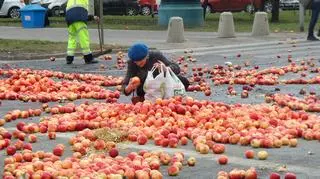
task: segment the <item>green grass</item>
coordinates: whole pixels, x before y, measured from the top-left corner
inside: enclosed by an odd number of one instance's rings
[[[123,29],[134,30],[164,30],[168,27],[159,27],[157,24],[158,19],[156,15],[155,18],[151,18],[151,16],[104,16],[104,22],[103,27],[109,29],[118,29],[125,30]],[[280,11],[280,22],[276,23],[269,23],[271,31],[288,32],[292,31],[297,32],[299,31],[299,11]],[[250,32],[251,30],[254,18],[254,15],[243,12],[238,13],[233,13],[235,25],[235,30],[238,32]],[[213,14],[208,14],[203,27],[186,28],[185,30],[188,31],[217,32],[219,20],[220,13],[215,13]],[[67,27],[63,17],[50,17],[50,27]],[[21,26],[20,20],[14,20],[7,18],[0,18],[0,26]],[[308,10],[305,17],[305,28],[307,28],[310,18],[310,13]],[[93,22],[88,23],[89,28],[97,28],[97,24]],[[271,14],[269,14],[269,18],[271,18]]]

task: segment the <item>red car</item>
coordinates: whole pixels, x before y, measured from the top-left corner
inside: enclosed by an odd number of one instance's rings
[[[238,12],[243,11],[250,12],[250,13],[255,11],[259,9],[262,5],[262,0],[208,0],[208,2],[207,11],[212,12],[223,12],[227,11],[232,12]],[[269,1],[265,1],[265,3],[264,8],[266,12],[271,12],[272,6],[271,2]],[[201,3],[204,7],[204,0],[201,0]]]
[[[146,16],[151,15],[151,11],[152,10],[151,8],[153,3],[154,11],[156,14],[158,10],[158,5],[156,1],[157,0],[139,0],[139,4],[141,8],[141,14]]]

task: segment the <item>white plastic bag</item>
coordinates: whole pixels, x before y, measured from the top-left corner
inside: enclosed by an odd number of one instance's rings
[[[144,95],[145,100],[148,100],[153,102],[158,98],[159,98],[163,99],[165,94],[165,85],[164,70],[165,66],[161,65],[159,72],[159,73],[155,78],[153,75],[154,71],[158,68],[155,66],[149,71],[148,72],[146,79],[143,86],[143,89],[145,93],[145,97]]]
[[[168,99],[169,98],[176,96],[184,96],[186,95],[186,91],[184,86],[183,84],[173,71],[172,71],[170,67],[166,67],[165,85],[165,94],[164,98]]]

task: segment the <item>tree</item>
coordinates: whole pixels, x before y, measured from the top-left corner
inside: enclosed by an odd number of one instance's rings
[[[279,22],[279,11],[280,1],[278,0],[272,0],[272,13],[271,22]]]

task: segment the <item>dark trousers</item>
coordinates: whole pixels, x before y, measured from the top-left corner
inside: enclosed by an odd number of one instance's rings
[[[312,4],[312,14],[311,19],[309,24],[308,35],[309,36],[314,36],[314,28],[318,20],[319,15],[320,11],[320,2],[316,2]]]

